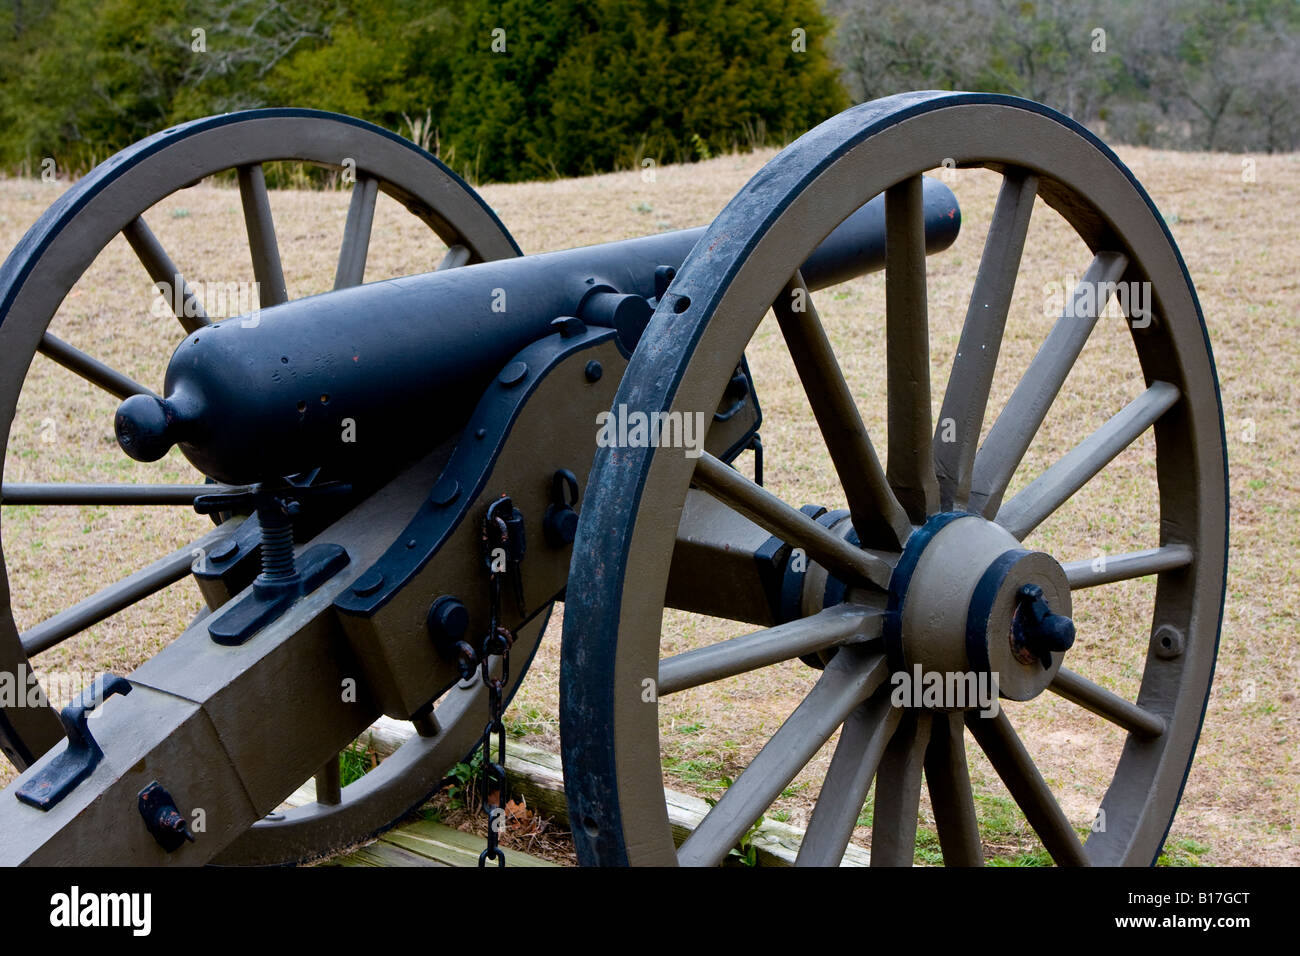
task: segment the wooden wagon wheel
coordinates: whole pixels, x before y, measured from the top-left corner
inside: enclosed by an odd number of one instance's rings
[[[922,775],[928,784],[944,858],[948,864],[979,864],[983,857],[965,752],[966,727],[1058,864],[1151,864],[1159,852],[1182,793],[1210,689],[1224,598],[1227,531],[1227,467],[1218,387],[1206,329],[1186,268],[1153,204],[1128,170],[1100,141],[1069,119],[1029,101],[995,95],[927,92],[894,96],[854,108],[810,131],[761,170],[713,223],[666,292],[614,400],[642,413],[711,409],[764,314],[772,307],[844,492],[851,520],[818,523],[708,455],[693,459],[680,448],[603,448],[598,452],[581,518],[565,612],[561,717],[567,790],[579,858],[589,864],[717,864],[838,728],[842,730],[798,857],[801,863],[836,864],[843,854],[873,778],[876,786],[872,847],[873,864],[912,864]],[[1012,497],[1003,494],[1096,321],[1096,312],[1058,321],[980,445],[1000,342],[1035,195],[1055,209],[1094,254],[1083,283],[1150,282],[1152,314],[1129,323],[1147,390]],[[825,611],[722,644],[660,660],[665,589],[684,501],[702,491],[792,545],[847,585]],[[829,659],[815,686],[679,849],[675,848],[663,797],[657,696],[755,668],[817,651]],[[930,672],[999,673],[1003,698],[1025,700],[1049,690],[1128,732],[1102,806],[1108,825],[1080,840],[1004,711],[986,718],[973,709],[897,708],[889,703],[890,676],[918,664]],[[835,225],[881,191],[887,199],[888,467],[883,469],[813,307],[806,306],[798,265]],[[1002,184],[940,415],[956,424],[949,442],[932,425],[919,175],[944,159],[1001,173]],[[1160,541],[1151,550],[1065,564],[1021,541],[1150,426],[1154,426]],[[1072,591],[1155,574],[1158,586],[1137,698],[1125,699],[1069,669]]]
[[[263,167],[267,162],[294,161],[356,173],[333,287],[351,287],[363,281],[377,196],[386,193],[427,224],[448,249],[439,269],[520,255],[517,244],[479,196],[433,156],[394,134],[350,117],[310,110],[268,109],[210,117],[165,130],[115,155],[67,190],[30,230],[0,270],[0,464],[2,468],[21,391],[37,352],[119,399],[150,391],[145,385],[51,335],[47,328],[65,297],[109,242],[121,232],[154,282],[177,286],[172,301],[180,326],[178,337],[202,328],[210,321],[143,218],[158,201],[208,176],[236,171],[254,272],[263,307],[288,300]],[[340,790],[337,761],[317,775],[319,801],[258,823],[224,854],[222,863],[273,863],[306,858],[362,839],[385,827],[427,797],[445,770],[467,753],[482,731],[478,716],[485,706],[482,689],[453,690],[439,712],[439,734],[415,737],[373,772]],[[22,675],[29,659],[190,575],[198,547],[212,554],[232,532],[229,521],[197,541],[163,557],[20,633],[11,607],[8,574],[0,551],[0,671]],[[186,506],[213,485],[70,484],[4,485],[3,504],[57,507],[77,504]],[[0,747],[22,770],[64,736],[58,717],[48,703],[40,707],[12,706],[0,711]],[[544,627],[545,615],[524,631],[517,661],[527,662]],[[526,667],[515,666],[515,683]]]

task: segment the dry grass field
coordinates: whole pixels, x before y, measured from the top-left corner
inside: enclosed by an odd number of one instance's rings
[[[1171,864],[1300,864],[1300,705],[1297,701],[1300,514],[1297,397],[1300,364],[1297,277],[1300,243],[1290,211],[1300,204],[1300,156],[1258,157],[1254,182],[1243,182],[1241,156],[1119,149],[1167,219],[1198,287],[1220,374],[1231,467],[1232,541],[1227,607],[1216,679],[1196,760],[1165,851]],[[652,183],[635,171],[557,182],[486,186],[482,193],[527,252],[546,251],[706,223],[767,159],[770,151],[660,169]],[[19,627],[28,626],[203,533],[207,521],[180,508],[6,507],[0,513],[0,529]],[[193,481],[194,470],[175,452],[156,465],[135,464],[117,450],[111,430],[116,401],[41,357],[35,358],[9,441],[4,481]],[[709,797],[735,778],[812,684],[815,672],[796,662],[672,696],[660,706],[669,785]],[[67,299],[50,330],[156,389],[179,334],[174,317],[151,315],[152,285],[123,239],[117,238]],[[1158,530],[1152,441],[1148,433],[1033,535],[1031,544],[1065,561],[1156,546]],[[790,502],[844,506],[775,322],[768,316],[748,352],[764,411],[767,485]],[[1070,819],[1083,829],[1092,821],[1122,743],[1121,731],[1049,694],[1008,711]],[[1102,319],[1015,479],[1019,488],[1144,387],[1124,321]],[[184,582],[50,651],[38,661],[53,696],[66,699],[98,671],[128,672],[178,633],[200,606],[196,589]],[[252,280],[236,190],[204,183],[172,197],[150,212],[149,223],[192,283]],[[1128,697],[1135,695],[1147,642],[1155,583],[1153,577],[1078,593],[1073,668]],[[1081,274],[1089,253],[1041,200],[1035,213],[993,391],[992,408],[1000,407],[1056,316],[1043,307],[1050,286]],[[953,182],[965,220],[954,248],[930,260],[931,372],[937,413],[996,194],[996,178],[982,171],[958,171]],[[817,302],[871,434],[885,436],[884,279],[873,275],[818,294]],[[332,281],[348,200],[344,192],[278,191],[271,197],[291,297],[323,292]],[[381,200],[366,278],[373,279],[431,269],[444,252],[437,239],[393,202]],[[988,853],[1002,862],[1037,862],[1041,849],[987,763],[970,747]],[[556,749],[559,613],[514,705],[512,727],[531,742]],[[0,179],[0,247],[9,250],[67,184]],[[670,612],[664,631],[665,655],[742,632],[724,622]],[[829,744],[769,813],[776,818],[805,824],[833,747]],[[917,862],[937,860],[932,820],[922,820]],[[855,839],[869,844],[869,801]]]

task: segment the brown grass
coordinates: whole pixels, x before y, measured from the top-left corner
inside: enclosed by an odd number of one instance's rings
[[[1296,381],[1300,373],[1295,269],[1300,243],[1284,212],[1300,202],[1300,156],[1258,157],[1255,183],[1242,183],[1240,156],[1123,149],[1121,155],[1152,194],[1187,258],[1209,325],[1221,379],[1232,470],[1233,540],[1227,609],[1215,687],[1197,757],[1169,842],[1177,859],[1218,864],[1299,863],[1296,668],[1297,421]],[[484,187],[483,193],[527,252],[545,251],[707,222],[768,158],[768,152],[660,169],[653,183],[632,172],[558,182]],[[206,520],[179,509],[4,508],[0,522],[19,627],[32,624],[203,532]],[[113,400],[39,357],[35,359],[10,439],[4,481],[189,481],[198,476],[176,453],[152,467],[133,463],[116,450],[112,435]],[[661,707],[661,738],[671,786],[708,795],[740,772],[811,685],[814,672],[796,662],[668,698]],[[177,336],[174,319],[150,317],[151,285],[120,237],[82,279],[55,320],[51,330],[156,389]],[[1146,435],[1034,535],[1034,545],[1067,560],[1156,545],[1153,443]],[[790,502],[843,503],[774,323],[763,323],[749,352],[766,418],[767,484]],[[1123,738],[1119,731],[1050,695],[1011,708],[1016,725],[1073,822],[1086,827],[1103,793]],[[1101,321],[1016,479],[1018,488],[1143,387],[1129,335],[1119,320]],[[195,590],[178,585],[68,642],[39,659],[55,698],[66,699],[97,671],[129,672],[177,633],[200,607]],[[236,191],[206,184],[178,193],[151,212],[149,222],[192,282],[251,279]],[[1135,694],[1155,589],[1148,579],[1080,593],[1075,600],[1080,633],[1073,666],[1120,693]],[[1003,402],[1053,320],[1043,310],[1044,285],[1083,271],[1088,253],[1041,202],[1032,227],[993,393],[993,408]],[[963,205],[964,227],[954,248],[930,261],[931,355],[937,412],[995,195],[996,181],[981,171],[961,171],[952,185]],[[872,435],[885,435],[883,281],[875,275],[820,294],[817,302]],[[347,202],[344,193],[276,192],[273,203],[291,296],[322,292],[330,285]],[[442,245],[394,203],[384,201],[377,215],[368,279],[430,269],[441,257]],[[556,748],[559,614],[514,705],[535,744]],[[0,180],[0,246],[10,248],[63,187],[24,180]],[[672,612],[666,618],[664,654],[740,633],[725,622]],[[773,809],[794,824],[805,823],[830,754],[828,746]],[[990,836],[990,849],[1008,859],[1037,845],[1022,823],[1011,822]],[[981,756],[971,766],[978,787],[993,798],[1006,794]],[[1000,804],[980,804],[990,820]]]

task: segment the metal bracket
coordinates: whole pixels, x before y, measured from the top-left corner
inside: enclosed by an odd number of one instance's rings
[[[275,483],[260,483],[235,493],[206,495],[196,498],[194,506],[199,513],[209,513],[235,504],[256,509],[262,572],[254,580],[252,590],[218,616],[207,630],[216,643],[226,646],[240,646],[281,614],[299,598],[313,591],[349,562],[349,556],[341,546],[334,544],[317,545],[296,558],[293,551],[294,519],[302,513],[304,502],[344,496],[351,493],[351,486],[337,482],[313,483],[316,473],[287,478]],[[226,557],[231,560],[237,554],[233,548]]]
[[[252,583],[260,569],[261,528],[257,516],[253,514],[244,519],[227,538],[215,545],[194,564],[192,574],[209,607],[214,611]]]
[[[520,615],[526,614],[520,565],[526,553],[525,524],[523,513],[513,506],[512,499],[507,495],[503,495],[489,505],[484,521],[483,543],[485,564],[490,575],[502,574],[510,580]],[[504,559],[504,566],[499,566],[499,559]]]
[[[87,722],[89,713],[101,705],[109,697],[115,694],[129,695],[133,686],[124,678],[109,674],[96,679],[74,702],[63,709],[60,714],[67,738],[67,748],[58,754],[37,774],[22,784],[16,794],[17,800],[46,812],[59,802],[90,774],[103,758],[103,751],[93,737]]]
[[[755,383],[746,358],[742,356],[712,417],[708,435],[708,449],[721,460],[732,465],[742,452],[750,447],[762,424],[762,413],[757,397]]]
[[[578,513],[573,509],[579,499],[579,488],[577,478],[571,470],[561,469],[555,472],[552,479],[551,501],[545,513],[543,523],[544,532],[547,542],[552,548],[561,549],[572,544],[575,539],[578,520]]]
[[[158,844],[168,853],[174,852],[187,841],[194,843],[195,839],[183,816],[178,809],[172,796],[158,781],[154,781],[138,794],[138,808],[147,828]]]
[[[327,543],[310,548],[296,558],[296,576],[284,581],[267,581],[261,576],[254,582],[252,590],[222,612],[207,628],[213,641],[224,646],[240,646],[282,613],[297,600],[315,590],[349,562],[349,556],[342,546]]]

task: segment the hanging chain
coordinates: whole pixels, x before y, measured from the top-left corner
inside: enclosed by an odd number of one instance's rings
[[[489,626],[480,653],[480,675],[489,695],[489,719],[480,742],[482,758],[481,807],[488,816],[487,846],[479,858],[479,866],[484,868],[490,859],[500,866],[505,866],[505,855],[499,846],[499,837],[505,826],[507,796],[506,759],[506,734],[503,722],[504,692],[509,680],[509,650],[514,641],[514,634],[500,623],[502,577],[512,577],[516,598],[522,607],[522,583],[518,567],[524,552],[523,525],[522,515],[514,509],[509,498],[503,496],[490,506],[484,521],[483,534],[484,553],[489,575]],[[492,760],[491,745],[493,732],[498,735],[498,752],[496,761]],[[493,657],[499,657],[501,662],[499,674],[493,678],[491,667]],[[499,798],[495,808],[489,800],[494,788]]]

